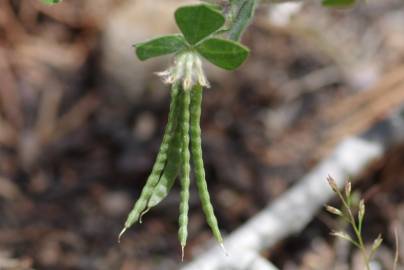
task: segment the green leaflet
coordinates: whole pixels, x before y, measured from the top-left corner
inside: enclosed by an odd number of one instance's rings
[[[240,0],[231,2],[233,9],[237,8],[239,9],[232,12],[235,12],[231,27],[228,36],[230,40],[234,40],[236,41],[240,40],[241,36],[250,23],[254,16],[258,0]]]
[[[193,45],[212,34],[223,26],[225,22],[225,18],[220,12],[213,8],[205,4],[201,4],[199,5],[185,6],[180,8],[176,10],[175,15],[175,19],[178,26],[187,41],[192,45]]]
[[[211,38],[204,41],[204,42],[197,46],[197,51],[205,58],[213,64],[224,69],[229,70],[233,70],[237,68],[245,61],[249,54],[249,49],[242,45],[236,42],[222,39],[215,38]]]
[[[174,53],[186,47],[185,39],[180,35],[176,35],[172,35],[162,36],[151,40],[146,42],[140,43],[133,46],[136,48],[136,54],[139,59],[143,61],[153,57]]]
[[[329,7],[348,7],[354,4],[355,4],[355,0],[323,0],[322,3],[324,6]]]
[[[43,3],[48,4],[54,4],[62,2],[62,0],[41,0]]]

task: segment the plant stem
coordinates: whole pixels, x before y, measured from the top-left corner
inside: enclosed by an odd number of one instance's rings
[[[370,270],[370,259],[367,252],[361,233],[361,228],[362,226],[359,221],[359,224],[356,223],[356,220],[348,203],[341,192],[337,189],[337,194],[340,198],[344,206],[345,207],[349,217],[349,222],[351,225],[354,231],[355,235],[357,239],[357,243],[359,244],[359,248],[361,252],[363,258],[365,262],[366,270]]]

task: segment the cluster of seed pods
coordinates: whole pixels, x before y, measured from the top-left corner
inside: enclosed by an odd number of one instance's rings
[[[198,4],[178,8],[174,15],[180,34],[161,36],[135,45],[136,54],[141,61],[163,55],[174,54],[174,63],[164,71],[157,73],[165,83],[171,85],[171,100],[168,121],[161,146],[151,173],[138,199],[128,217],[120,236],[137,221],[141,222],[141,218],[144,214],[163,200],[168,194],[177,178],[179,178],[181,187],[179,213],[179,239],[182,249],[182,256],[187,242],[188,230],[189,192],[191,176],[191,159],[193,164],[194,176],[204,214],[215,238],[223,246],[223,241],[210,199],[206,181],[202,154],[200,121],[203,87],[209,87],[209,83],[205,75],[202,65],[202,58],[219,67],[226,70],[235,70],[245,61],[249,53],[248,49],[238,42],[219,37],[226,20],[219,7],[207,4]]]
[[[139,198],[136,202],[125,223],[125,225],[119,237],[130,227],[137,221],[141,222],[142,215],[162,201],[168,194],[177,178],[179,178],[181,186],[179,214],[179,229],[178,234],[183,256],[187,240],[188,230],[189,193],[191,174],[191,155],[194,169],[194,176],[202,207],[204,213],[208,224],[216,240],[222,245],[223,241],[210,199],[206,181],[202,154],[200,120],[203,89],[200,84],[195,84],[189,89],[184,88],[181,83],[177,82],[171,86],[171,96],[170,109],[168,119],[160,149],[152,170],[143,189]]]
[[[253,16],[257,0],[248,1],[229,1],[236,7],[243,3],[238,12],[237,19],[231,19],[231,28],[225,21],[233,16],[225,16],[227,11],[220,5],[207,3],[197,4],[179,7],[175,12],[174,17],[177,25],[181,33],[162,36],[134,45],[137,57],[142,61],[163,55],[174,54],[174,64],[164,71],[158,73],[164,82],[171,85],[171,100],[168,121],[161,146],[151,173],[140,195],[129,215],[119,236],[119,240],[124,232],[136,222],[140,222],[143,215],[163,200],[168,194],[178,177],[181,183],[179,225],[179,238],[183,256],[186,244],[188,232],[189,191],[191,174],[191,156],[193,161],[194,175],[204,214],[214,236],[223,248],[223,242],[208,192],[202,154],[200,120],[203,87],[209,87],[209,83],[204,73],[202,65],[202,58],[214,65],[225,70],[236,70],[247,58],[250,50],[237,41]],[[47,4],[59,3],[63,0],[40,0]]]

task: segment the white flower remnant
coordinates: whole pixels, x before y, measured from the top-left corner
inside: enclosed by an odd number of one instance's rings
[[[202,63],[200,56],[195,52],[188,52],[190,51],[179,54],[175,57],[174,64],[164,71],[156,73],[157,75],[163,78],[164,83],[171,84],[178,83],[176,82],[182,83],[183,90],[188,90],[192,89],[196,85],[198,84],[209,89],[210,85],[207,79],[203,70]]]

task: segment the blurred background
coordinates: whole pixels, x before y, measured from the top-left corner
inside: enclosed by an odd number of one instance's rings
[[[177,6],[194,1],[178,0],[66,0],[60,5],[46,6],[35,0],[0,0],[0,270],[73,269],[167,270],[180,268],[180,250],[177,238],[179,190],[177,185],[165,201],[145,216],[143,224],[130,228],[119,245],[116,240],[127,214],[140,192],[156,156],[167,117],[169,100],[167,88],[153,72],[164,70],[170,63],[169,57],[140,63],[134,55],[132,44],[162,34],[177,32],[172,15]],[[345,138],[363,133],[401,108],[404,103],[404,2],[399,0],[369,0],[353,8],[341,10],[325,9],[316,1],[260,6],[255,19],[242,40],[253,52],[247,62],[237,72],[227,73],[206,64],[212,87],[205,91],[202,122],[204,154],[209,188],[222,231],[226,236],[283,193],[322,160]],[[380,231],[385,240],[377,256],[382,269],[391,269],[395,251],[393,228],[404,226],[404,144],[393,143],[383,158],[369,165],[355,182],[354,188],[366,196],[368,209],[365,233],[372,240]],[[351,249],[329,235],[330,229],[340,226],[338,221],[322,210],[301,234],[287,238],[262,254],[281,269],[362,269],[356,265],[358,253],[355,249],[342,256],[340,251]],[[189,240],[185,260],[189,262],[212,238],[201,211],[194,185],[191,190]],[[399,240],[404,253],[404,235],[400,234]]]

